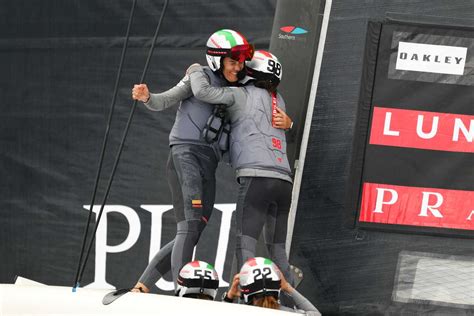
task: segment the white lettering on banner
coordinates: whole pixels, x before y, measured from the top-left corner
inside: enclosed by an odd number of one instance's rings
[[[443,198],[442,194],[435,192],[422,192],[422,201],[421,208],[420,212],[418,216],[427,217],[428,215],[428,211],[430,211],[435,217],[439,218],[443,218],[442,214],[440,212],[437,208],[441,206],[443,202]],[[429,205],[429,202],[430,196],[435,196],[437,201],[434,205]]]
[[[432,227],[452,229],[462,229],[474,231],[474,221],[470,219],[474,217],[474,191],[457,190],[434,188],[403,186],[386,184],[372,183],[364,182],[359,215],[359,222],[365,222],[426,227]]]
[[[469,131],[467,129],[464,124],[462,120],[458,118],[455,118],[454,125],[453,137],[453,141],[458,141],[459,139],[459,131],[461,130],[464,136],[468,142],[473,142],[474,136],[474,120],[470,120],[470,124]]]
[[[433,118],[432,126],[430,132],[426,133],[423,131],[423,127],[424,115],[418,115],[417,122],[417,126],[416,131],[418,136],[423,139],[429,139],[433,138],[436,134],[438,129],[439,117],[435,116]]]
[[[396,67],[397,70],[403,70],[423,72],[448,74],[457,75],[463,75],[464,71],[467,53],[467,47],[424,44],[399,41]]]
[[[376,188],[377,194],[375,206],[375,209],[372,211],[375,213],[383,213],[382,207],[385,203],[387,205],[391,205],[395,204],[398,198],[398,194],[396,190],[390,189]],[[387,192],[391,193],[391,197],[390,201],[384,202],[384,198],[385,192]]]
[[[141,226],[139,218],[135,211],[129,207],[121,205],[105,205],[103,211],[102,217],[98,226],[95,241],[96,250],[95,253],[95,275],[94,282],[86,286],[89,288],[114,288],[112,285],[106,282],[106,253],[116,253],[123,252],[131,248],[136,242],[140,234]],[[124,215],[128,222],[130,227],[127,238],[121,244],[113,246],[107,245],[107,213],[116,212]],[[93,210],[96,214],[96,218],[100,209],[100,205],[94,205]],[[90,205],[83,205],[86,210],[90,209]]]
[[[230,284],[224,280],[222,275],[224,268],[225,261],[228,245],[229,233],[231,226],[231,222],[232,214],[236,208],[236,204],[218,204],[214,207],[222,212],[222,216],[219,235],[218,248],[215,261],[215,268],[218,273],[220,282],[219,283],[220,287],[226,287]]]
[[[392,136],[399,136],[400,132],[398,131],[394,131],[390,130],[390,126],[392,114],[391,112],[386,112],[386,116],[385,117],[383,134],[385,135]]]
[[[474,214],[474,210],[473,209],[467,218],[467,220],[471,221],[472,215]]]
[[[107,253],[115,253],[124,252],[130,249],[137,241],[141,232],[141,224],[138,215],[132,208],[121,205],[106,205],[97,230],[95,246],[95,271],[94,282],[86,286],[89,288],[116,288],[106,281],[106,257]],[[226,287],[230,284],[222,279],[222,275],[224,267],[228,244],[232,215],[236,208],[236,204],[215,204],[214,209],[222,212],[216,256],[214,265],[219,275],[220,282],[219,287]],[[159,250],[161,246],[162,222],[163,214],[172,210],[172,205],[141,205],[142,208],[151,213],[151,227],[149,256],[148,263],[152,260],[154,256]],[[123,242],[118,245],[112,246],[107,245],[107,213],[116,212],[121,214],[127,219],[129,226],[129,230],[127,238]],[[162,278],[156,284],[161,290],[170,291],[174,289],[173,283]],[[93,212],[97,214],[100,209],[100,205],[94,205]],[[84,205],[84,209],[89,210],[90,206]]]

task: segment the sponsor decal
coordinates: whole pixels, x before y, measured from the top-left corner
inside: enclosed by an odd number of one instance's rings
[[[470,230],[474,230],[474,191],[453,190],[434,188],[413,187],[372,183],[364,183],[363,188],[359,220],[361,222],[430,227]]]
[[[463,75],[464,71],[467,53],[467,47],[425,44],[405,42],[399,41],[396,65],[396,70],[404,70],[422,72],[446,74],[459,75]]]
[[[228,54],[228,51],[221,51],[210,49],[208,49],[207,52],[207,54],[211,55],[215,55],[222,56]]]
[[[297,40],[299,36],[300,35],[307,34],[308,30],[305,29],[300,27],[294,26],[282,26],[284,27],[280,27],[280,31],[284,33],[285,34],[279,33],[277,38],[281,39],[286,40]]]
[[[370,138],[370,144],[410,148],[456,152],[474,153],[474,116],[457,114],[432,112],[379,107],[375,106],[373,111]]]
[[[280,30],[286,33],[289,33],[297,35],[304,34],[308,32],[308,31],[302,28],[294,26],[283,26],[285,27],[281,27]]]

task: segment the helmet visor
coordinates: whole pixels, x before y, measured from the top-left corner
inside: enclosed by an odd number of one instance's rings
[[[234,60],[241,62],[248,61],[252,59],[255,50],[253,45],[249,44],[245,44],[241,45],[238,45],[231,48],[229,53],[228,56]]]

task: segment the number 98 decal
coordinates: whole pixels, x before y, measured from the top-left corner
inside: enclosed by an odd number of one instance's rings
[[[268,65],[267,70],[273,73],[277,76],[280,76],[282,68],[280,63],[275,61],[276,60],[269,59],[268,61]]]

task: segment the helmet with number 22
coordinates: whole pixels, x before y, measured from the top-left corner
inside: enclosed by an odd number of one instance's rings
[[[241,295],[246,304],[251,304],[254,298],[271,295],[278,299],[280,292],[281,281],[278,267],[269,259],[259,257],[248,259],[242,267],[239,275],[240,277],[240,281]]]

